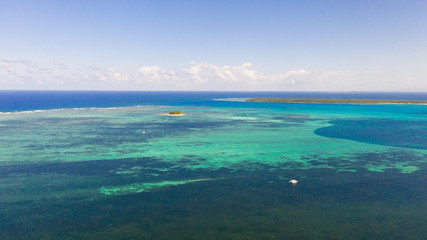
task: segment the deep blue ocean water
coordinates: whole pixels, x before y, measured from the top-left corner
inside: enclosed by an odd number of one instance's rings
[[[242,105],[239,103],[234,102],[212,101],[213,99],[230,98],[276,97],[293,98],[332,98],[355,99],[387,99],[410,100],[427,100],[427,93],[416,93],[350,92],[245,92],[152,92],[112,91],[10,91],[0,90],[0,112],[28,111],[35,110],[58,109],[64,108],[111,107],[118,107],[142,105],[188,105],[227,106]]]
[[[91,91],[0,91],[0,239],[275,239],[427,239],[427,106],[417,105],[304,104],[250,103],[238,100],[255,97],[382,99],[427,100],[427,93],[243,92],[113,92]],[[181,110],[190,114],[182,118],[157,116],[157,112]],[[293,186],[288,181],[293,177],[300,182]],[[64,109],[60,111],[38,111],[36,110]]]

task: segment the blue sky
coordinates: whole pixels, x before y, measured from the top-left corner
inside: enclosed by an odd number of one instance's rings
[[[114,0],[91,1],[42,1],[0,0],[0,89],[130,90],[249,90],[321,91],[427,91],[427,1],[284,1],[136,1]]]

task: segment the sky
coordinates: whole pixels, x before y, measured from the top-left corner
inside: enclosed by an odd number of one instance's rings
[[[0,0],[0,90],[114,90],[247,91],[427,91],[427,0],[358,0],[317,1],[295,0],[234,1],[140,0],[30,0]]]

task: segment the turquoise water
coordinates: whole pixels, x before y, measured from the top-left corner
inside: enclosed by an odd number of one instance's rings
[[[284,104],[215,101],[204,95],[174,101],[173,97],[153,104],[154,100],[133,106],[124,106],[47,109],[42,111],[3,112],[0,116],[0,239],[424,239],[427,235],[427,106],[404,105]],[[157,115],[174,110],[183,111],[186,116],[161,116]],[[298,185],[289,184],[289,179],[298,179]]]

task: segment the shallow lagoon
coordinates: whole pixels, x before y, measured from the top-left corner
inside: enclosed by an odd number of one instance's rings
[[[302,239],[423,239],[427,234],[427,175],[426,106],[394,105],[296,104],[205,102],[204,104],[168,105],[107,108],[81,108],[5,114],[0,115],[0,222],[0,239]],[[179,110],[189,115],[179,117],[156,115],[170,110]],[[291,179],[298,179],[299,183],[293,187],[287,182]]]

